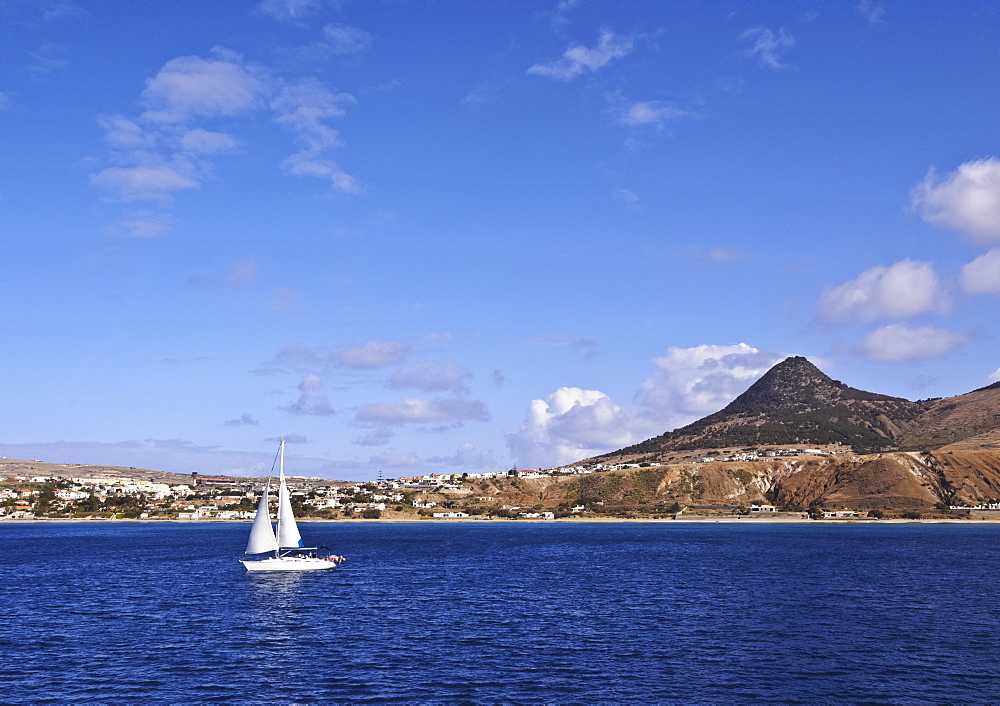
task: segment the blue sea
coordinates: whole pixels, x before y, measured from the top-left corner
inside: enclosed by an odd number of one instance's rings
[[[5,703],[156,702],[290,703],[369,702],[695,703],[1000,702],[1000,525],[862,524],[502,523],[302,523],[303,536],[349,558],[338,570],[300,575],[251,575],[236,561],[245,545],[249,524],[6,523],[0,526],[0,701]]]

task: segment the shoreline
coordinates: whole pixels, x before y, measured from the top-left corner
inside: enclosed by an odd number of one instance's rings
[[[930,524],[975,524],[1000,522],[1000,518],[939,518],[917,519],[891,518],[878,519],[872,518],[813,519],[805,518],[741,518],[733,516],[691,516],[674,519],[631,518],[562,518],[551,520],[532,518],[390,518],[368,519],[357,518],[331,519],[298,518],[297,523],[340,524],[416,523],[423,524],[467,524],[471,523],[504,524],[512,522],[549,525],[556,524],[646,524],[650,523],[693,524],[751,524],[755,525],[774,524],[901,524],[905,523]],[[252,524],[252,520],[240,520],[217,518],[184,519],[170,518],[154,519],[118,518],[0,518],[0,524],[35,523],[121,523],[144,524],[172,523],[179,524]]]

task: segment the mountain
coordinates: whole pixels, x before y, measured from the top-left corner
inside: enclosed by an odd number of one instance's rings
[[[850,448],[854,453],[871,453],[880,451],[933,449],[949,444],[964,443],[963,448],[1000,448],[1000,383],[956,397],[918,402],[856,389],[829,377],[804,357],[795,356],[778,363],[724,409],[685,426],[629,447],[598,457],[601,461],[619,457],[639,461],[666,461],[676,459],[691,451],[772,445],[822,446],[835,444]]]

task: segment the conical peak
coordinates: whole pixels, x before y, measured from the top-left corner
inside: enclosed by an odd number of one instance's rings
[[[792,356],[775,365],[724,410],[728,412],[753,411],[758,412],[765,408],[786,406],[790,404],[811,406],[838,397],[840,391],[846,388],[844,384],[833,380],[803,356]]]

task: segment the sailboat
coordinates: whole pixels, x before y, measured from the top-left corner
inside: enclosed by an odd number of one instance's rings
[[[292,510],[284,473],[284,453],[285,441],[281,439],[279,453],[279,470],[277,532],[272,527],[269,508],[270,475],[264,488],[251,529],[249,541],[241,563],[251,572],[311,571],[333,569],[343,562],[345,558],[332,554],[326,547],[312,548],[304,547]]]

